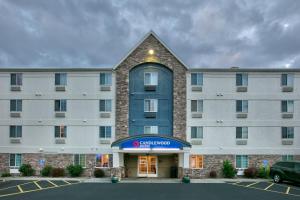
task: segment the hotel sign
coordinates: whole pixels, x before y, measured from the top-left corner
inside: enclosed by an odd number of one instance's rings
[[[133,149],[131,148],[138,149],[182,149],[183,145],[182,143],[176,140],[170,138],[158,137],[142,137],[140,138],[133,138],[129,140],[123,142],[120,146],[120,148],[124,149],[128,148]]]

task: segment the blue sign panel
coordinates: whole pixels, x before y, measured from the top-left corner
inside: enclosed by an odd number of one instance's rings
[[[141,138],[134,138],[127,140],[120,144],[120,148],[124,149],[125,148],[134,148],[139,149],[144,148],[157,149],[155,148],[164,149],[182,149],[183,145],[180,141],[172,140],[174,139],[155,137],[143,137]]]

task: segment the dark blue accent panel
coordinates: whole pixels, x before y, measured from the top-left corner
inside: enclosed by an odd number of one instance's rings
[[[129,74],[129,136],[143,134],[144,132],[144,126],[158,126],[158,131],[160,135],[164,135],[171,136],[173,135],[173,75],[172,71],[162,65],[149,63],[145,63],[137,66],[132,69]],[[155,118],[146,118],[144,114],[144,99],[158,99],[158,104],[157,113]],[[158,84],[154,91],[145,90],[144,83],[144,72],[158,72]]]

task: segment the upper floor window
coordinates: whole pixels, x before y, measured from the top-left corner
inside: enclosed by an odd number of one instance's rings
[[[236,168],[240,169],[244,169],[248,168],[248,156],[246,155],[236,155]]]
[[[67,100],[55,100],[55,111],[58,112],[66,112],[67,110]]]
[[[10,126],[10,138],[21,138],[22,136],[22,126],[18,126],[12,125],[14,126]]]
[[[191,127],[191,138],[194,139],[203,139],[203,127],[196,126],[198,127]]]
[[[203,100],[191,100],[191,112],[201,112],[202,114],[203,110]]]
[[[102,138],[111,138],[111,126],[100,126],[99,129],[99,137]]]
[[[10,100],[10,111],[13,112],[21,112],[22,110],[22,100],[18,99],[13,99],[15,100]]]
[[[190,168],[195,169],[202,169],[203,167],[203,155],[191,155],[190,158]]]
[[[144,75],[144,85],[151,85],[155,86],[158,85],[158,73],[156,72],[145,72]]]
[[[100,100],[100,112],[111,112],[112,108],[112,100],[104,99],[106,100]]]
[[[248,84],[248,74],[244,73],[237,73],[236,76],[236,86],[247,86]]]
[[[20,154],[10,154],[10,158],[9,165],[11,167],[15,167],[19,168],[21,166],[22,160],[22,155]]]
[[[282,139],[293,139],[294,137],[294,127],[282,127]]]
[[[203,84],[203,73],[191,73],[191,85],[193,85],[202,86]]]
[[[282,74],[281,77],[281,85],[284,86],[293,86],[294,79],[294,75],[292,74]]]
[[[109,154],[97,154],[96,157],[96,167],[110,167],[110,159],[111,155]]]
[[[101,72],[100,75],[100,85],[104,85],[108,86],[112,85],[112,73],[108,72]]]
[[[158,126],[144,126],[144,134],[158,134]]]
[[[281,101],[281,110],[282,112],[293,113],[294,111],[294,101],[292,100],[283,100],[285,101]]]
[[[74,165],[79,165],[83,167],[83,168],[86,167],[86,155],[84,154],[74,154]]]
[[[15,85],[20,86],[22,85],[22,73],[12,73],[11,76],[11,85]]]
[[[236,139],[248,139],[248,127],[236,127]]]
[[[247,113],[248,111],[248,100],[237,100],[236,103],[236,112],[240,112]]]
[[[67,127],[65,126],[55,126],[55,138],[66,138],[67,136]]]
[[[157,112],[157,107],[158,107],[157,103],[157,99],[145,99],[144,102],[144,112]]]
[[[67,85],[67,74],[65,73],[55,73],[55,85]]]
[[[282,155],[282,161],[293,161],[294,160],[294,156],[292,155]]]

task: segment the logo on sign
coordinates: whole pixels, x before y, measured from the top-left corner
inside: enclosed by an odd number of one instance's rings
[[[140,145],[139,141],[133,141],[133,147],[138,148]]]

